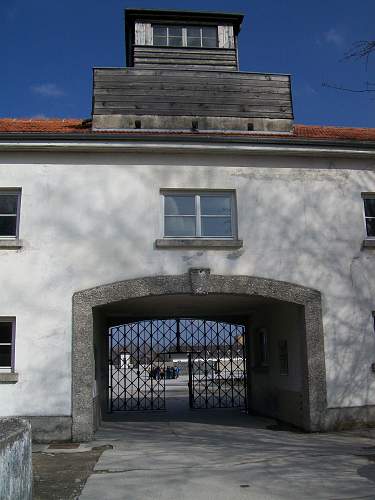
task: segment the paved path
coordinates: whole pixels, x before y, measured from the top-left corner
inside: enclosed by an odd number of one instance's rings
[[[375,435],[365,431],[356,433],[306,434],[275,428],[272,420],[251,417],[236,410],[212,410],[189,411],[184,403],[175,398],[172,414],[132,414],[126,422],[106,422],[97,434],[97,446],[110,443],[114,448],[103,452],[79,499],[86,500],[239,500],[249,499],[260,500],[286,499],[375,500]]]

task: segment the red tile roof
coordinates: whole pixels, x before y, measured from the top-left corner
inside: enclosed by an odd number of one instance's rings
[[[333,139],[371,141],[375,141],[375,128],[361,128],[345,127],[323,126],[295,125],[293,133],[294,136],[303,138],[324,139]]]
[[[84,127],[83,120],[79,119],[0,119],[0,133],[21,133],[23,132],[27,133],[31,132],[40,133],[64,133],[81,132],[88,129]]]
[[[6,119],[4,118],[0,120],[0,133],[50,133],[59,134],[86,133],[91,135],[104,133],[107,131],[91,131],[91,122],[88,120],[74,119]],[[330,140],[371,141],[375,141],[375,128],[358,128],[308,125],[295,125],[293,129],[292,137],[303,139]],[[154,132],[148,131],[147,135],[161,135],[165,134],[178,135],[191,135],[196,136],[200,134],[206,135],[236,135],[236,133],[192,132]],[[126,131],[120,130],[116,133],[123,134],[144,134],[147,132],[142,130]],[[262,134],[251,132],[241,134],[241,135],[261,137]]]

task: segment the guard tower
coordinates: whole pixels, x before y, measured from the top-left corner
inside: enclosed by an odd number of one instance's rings
[[[256,132],[287,133],[291,131],[293,118],[291,94],[290,76],[239,72],[238,38],[243,18],[242,14],[207,12],[197,12],[132,9],[125,11],[127,68],[94,68],[93,129],[106,130],[141,130],[182,131]]]

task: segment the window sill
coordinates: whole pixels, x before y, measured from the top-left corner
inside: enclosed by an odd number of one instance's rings
[[[230,249],[238,249],[243,247],[243,241],[241,240],[210,239],[199,238],[182,238],[178,239],[166,238],[164,239],[157,239],[155,242],[155,247],[159,249],[176,249],[180,248],[203,249],[219,249],[223,250]]]
[[[363,240],[362,247],[365,248],[371,248],[375,249],[375,238],[373,239],[367,239]]]
[[[18,249],[22,248],[23,244],[22,240],[16,239],[10,239],[0,238],[0,249]]]
[[[17,383],[19,378],[18,373],[14,372],[0,372],[0,384],[15,383]]]

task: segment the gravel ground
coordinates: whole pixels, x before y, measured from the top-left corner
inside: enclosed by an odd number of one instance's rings
[[[78,498],[89,476],[92,472],[103,451],[109,448],[108,446],[101,446],[88,451],[77,453],[63,453],[60,447],[59,452],[54,453],[53,448],[47,452],[41,452],[33,453],[33,473],[34,471],[33,496],[34,500],[73,500]]]

